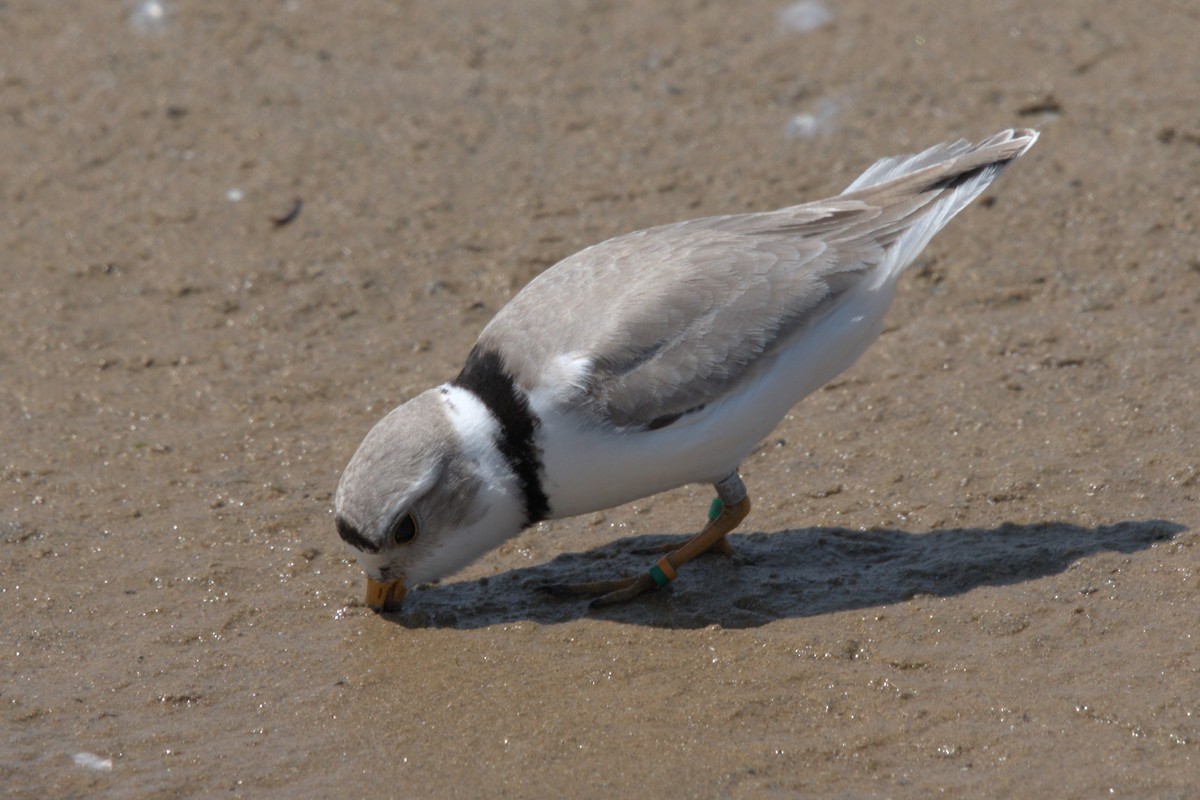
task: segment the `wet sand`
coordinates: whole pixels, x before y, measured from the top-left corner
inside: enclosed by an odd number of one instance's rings
[[[316,3],[299,0],[220,10],[201,4],[47,4],[21,0],[0,5],[0,244],[5,263],[0,322],[0,795],[51,797],[299,796],[470,797],[1190,797],[1200,783],[1200,371],[1200,114],[1200,15],[1189,3],[987,2],[826,2],[832,20],[800,32],[784,3]],[[1039,127],[1042,141],[935,240],[904,280],[882,338],[852,370],[800,404],[744,466],[756,507],[733,541],[745,563],[702,557],[670,589],[603,613],[537,594],[537,584],[645,569],[635,549],[687,536],[703,521],[711,489],[694,486],[592,516],[539,525],[443,584],[414,591],[404,612],[384,619],[362,607],[363,579],[335,537],[329,506],[341,469],[370,425],[398,402],[455,374],[480,326],[533,275],[579,248],[630,229],[709,214],[772,208],[835,193],[877,158],[1016,125]]]

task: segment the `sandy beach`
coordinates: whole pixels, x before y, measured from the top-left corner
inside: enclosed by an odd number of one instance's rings
[[[0,2],[0,420],[0,796],[55,798],[279,797],[1188,798],[1200,791],[1200,109],[1200,11],[1193,3],[965,2],[487,2],[59,3]],[[335,535],[330,507],[341,471],[368,429],[394,405],[456,374],[481,326],[534,275],[583,247],[627,231],[699,216],[776,208],[837,193],[876,159],[1016,126],[1038,128],[1039,144],[934,240],[903,280],[882,337],[853,368],[797,406],[743,465],[755,508],[731,541],[745,560],[700,557],[669,588],[605,611],[538,593],[539,584],[631,574],[649,566],[636,549],[685,538],[703,523],[712,487],[691,486],[597,514],[536,525],[447,581],[413,590],[401,614],[378,616],[363,605],[364,578]]]

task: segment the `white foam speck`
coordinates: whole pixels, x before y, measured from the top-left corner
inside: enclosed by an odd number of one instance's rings
[[[244,191],[237,187],[229,189],[226,193],[226,197],[228,201],[235,203],[240,202],[245,197]]]
[[[791,4],[779,12],[779,22],[782,27],[791,31],[803,33],[812,31],[831,23],[834,17],[832,13],[822,3],[815,0],[800,0]]]
[[[113,766],[112,758],[105,758],[89,752],[80,752],[72,755],[73,762],[77,765],[99,771],[111,771]]]
[[[130,18],[131,24],[136,28],[143,31],[159,31],[164,28],[168,15],[167,7],[162,0],[138,0]]]
[[[819,134],[827,132],[833,128],[833,122],[838,113],[838,103],[829,97],[821,100],[815,113],[802,113],[794,115],[787,123],[784,135],[788,138],[811,138]]]

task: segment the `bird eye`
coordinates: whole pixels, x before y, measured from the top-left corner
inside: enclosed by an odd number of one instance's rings
[[[390,533],[390,537],[395,544],[399,545],[407,543],[414,539],[418,532],[418,528],[414,515],[410,512],[398,518],[393,524]]]

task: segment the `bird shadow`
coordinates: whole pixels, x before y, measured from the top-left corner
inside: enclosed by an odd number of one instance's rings
[[[512,570],[484,579],[419,587],[409,594],[402,611],[384,617],[406,627],[471,629],[520,621],[552,624],[590,617],[628,624],[667,628],[698,628],[714,624],[729,628],[750,628],[776,621],[903,602],[918,595],[955,596],[979,587],[1017,584],[1060,573],[1080,558],[1103,552],[1135,553],[1187,530],[1182,524],[1161,520],[1133,520],[1086,528],[1063,521],[1020,525],[1005,522],[994,528],[962,528],[916,533],[895,529],[860,531],[838,528],[811,528],[729,536],[739,560],[708,556],[692,561],[668,588],[645,595],[626,604],[591,610],[586,599],[561,599],[540,591],[547,584],[577,582],[637,574],[654,560],[637,549],[686,540],[685,536],[641,536],[624,538],[587,551],[560,555],[547,563]]]

